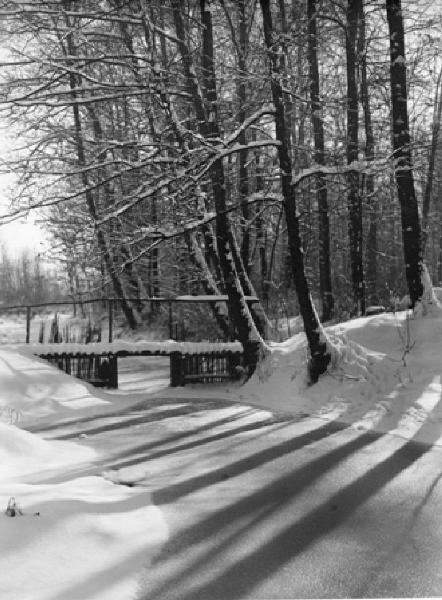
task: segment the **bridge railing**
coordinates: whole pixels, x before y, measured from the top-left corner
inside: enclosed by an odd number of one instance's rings
[[[170,383],[172,387],[183,386],[187,383],[213,383],[240,379],[243,353],[237,349],[231,349],[232,344],[225,344],[225,349],[222,348],[223,344],[217,344],[217,348],[213,350],[207,349],[207,344],[201,344],[202,351],[195,342],[192,351],[183,351],[171,349],[157,350],[119,350],[113,351],[82,352],[75,349],[66,352],[65,343],[58,353],[54,348],[49,351],[39,352],[37,346],[33,346],[33,352],[50,363],[67,373],[94,385],[101,387],[118,388],[118,357],[166,355],[170,356]]]

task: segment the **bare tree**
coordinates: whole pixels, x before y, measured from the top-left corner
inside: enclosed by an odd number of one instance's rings
[[[361,0],[348,0],[346,17],[347,99],[347,162],[350,166],[358,161],[358,133],[359,129],[357,71],[356,43],[358,30],[358,22],[361,12]],[[348,206],[349,220],[348,224],[351,268],[353,293],[353,313],[359,315],[365,313],[365,286],[363,266],[363,257],[362,201],[359,186],[359,173],[356,168],[348,173]]]
[[[227,212],[226,185],[222,159],[212,162],[209,172],[216,214],[217,248],[225,289],[229,299],[229,312],[240,341],[243,345],[246,365],[250,376],[258,362],[260,353],[264,348],[264,343],[256,327],[246,301],[244,291],[241,284],[234,255],[237,250]],[[177,37],[179,41],[178,46],[182,61],[189,91],[192,97],[200,134],[206,138],[221,139],[218,116],[218,103],[214,65],[214,54],[212,16],[206,0],[200,0],[200,9],[202,29],[202,62],[204,74],[206,103],[203,100],[189,50],[186,44],[185,33],[179,0],[172,0],[173,13]]]
[[[308,35],[308,47],[310,90],[310,103],[314,142],[314,162],[319,165],[325,165],[324,138],[324,130],[322,112],[322,105],[320,99],[320,87],[318,63],[317,48],[318,41],[316,31],[316,0],[307,0]],[[330,259],[330,225],[329,220],[326,179],[324,175],[318,174],[316,178],[316,193],[318,205],[319,225],[319,233],[318,237],[319,247],[319,284],[322,307],[322,320],[327,321],[332,317],[334,304],[332,290]]]
[[[311,355],[309,370],[311,381],[315,382],[319,377],[326,370],[331,358],[327,345],[321,333],[320,323],[313,305],[304,269],[304,261],[299,228],[299,218],[297,210],[296,190],[292,180],[292,165],[291,152],[284,105],[280,71],[269,0],[260,0],[263,19],[264,37],[269,56],[270,70],[270,82],[273,102],[275,107],[275,120],[276,138],[279,142],[278,153],[283,201],[286,220],[292,272],[298,300]]]
[[[401,0],[386,0],[386,7],[390,40],[390,77],[393,131],[393,143],[396,183],[401,212],[402,233],[406,278],[412,307],[421,299],[423,294],[422,273],[423,267],[421,237],[421,230],[413,174],[413,163],[410,145],[410,137],[407,98],[407,82],[405,48],[405,41]]]
[[[366,248],[366,280],[367,296],[370,303],[377,304],[377,235],[378,229],[377,225],[378,219],[379,203],[375,195],[374,178],[374,174],[371,173],[363,177],[368,207],[368,228]],[[364,3],[360,1],[359,8],[360,12],[359,17],[359,26],[357,48],[358,46],[358,60],[360,76],[360,95],[363,112],[365,135],[365,157],[367,161],[373,161],[375,144],[373,128],[367,69],[367,53],[365,16]]]

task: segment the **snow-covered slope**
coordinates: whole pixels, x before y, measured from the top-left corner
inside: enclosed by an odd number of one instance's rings
[[[73,419],[96,412],[107,412],[139,400],[140,394],[108,394],[100,392],[33,357],[24,356],[15,347],[0,347],[0,598],[11,600],[47,600],[51,598],[101,600],[122,600],[134,597],[140,571],[167,539],[167,527],[161,513],[151,502],[149,493],[112,484],[99,476],[75,476],[76,472],[93,466],[98,456],[94,450],[79,439],[72,441],[45,440],[18,427],[23,424],[30,427],[43,422],[55,424],[62,419]],[[13,518],[6,515],[5,510],[13,497],[22,513]]]
[[[127,488],[89,473],[98,473],[96,450],[84,439],[74,436],[74,441],[43,440],[38,434],[20,429],[21,424],[38,432],[40,426],[87,418],[92,415],[104,415],[109,423],[118,417],[118,410],[146,399],[147,391],[138,381],[137,392],[97,390],[26,353],[22,346],[1,346],[0,355],[0,596],[13,600],[85,599],[92,600],[123,600],[135,597],[139,571],[161,547],[169,533],[161,510],[152,505],[149,493],[143,488]],[[305,376],[307,355],[305,337],[301,332],[282,344],[273,344],[271,355],[248,383],[163,389],[162,396],[173,395],[173,405],[179,404],[181,398],[225,398],[234,403],[254,405],[275,412],[312,414],[322,419],[339,419],[359,430],[371,429],[390,432],[400,437],[442,443],[432,432],[442,420],[442,318],[437,316],[413,318],[410,313],[402,312],[352,320],[327,329],[340,358],[315,386],[307,387]],[[3,514],[11,497],[16,499],[25,514],[15,519]],[[111,433],[99,449],[104,452],[128,441]],[[193,462],[198,469],[199,454],[196,448]]]
[[[321,414],[326,418],[339,416],[341,420],[353,423],[355,427],[389,430],[390,424],[395,422],[397,416],[405,414],[396,433],[409,437],[424,419],[442,420],[441,385],[442,361],[442,317],[414,317],[411,312],[405,311],[398,313],[384,313],[376,316],[356,319],[328,328],[328,332],[341,358],[318,383],[310,387],[306,385],[305,366],[307,358],[306,342],[303,334],[295,335],[284,343],[272,346],[272,354],[240,392],[241,398],[257,406],[288,412]]]

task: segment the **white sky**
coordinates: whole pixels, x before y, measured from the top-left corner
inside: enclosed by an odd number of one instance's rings
[[[41,246],[47,239],[44,232],[41,228],[34,224],[32,216],[27,219],[22,219],[6,224],[0,224],[0,242],[11,255],[18,255],[27,250],[38,252],[41,248]],[[14,179],[13,175],[0,175],[0,206],[1,212],[6,212],[9,203],[8,194],[8,189],[13,183]]]
[[[18,255],[27,250],[38,252],[41,248],[41,244],[47,241],[44,231],[33,223],[33,217],[32,215],[27,219],[18,220],[4,225],[0,223],[0,242],[11,255]],[[9,122],[4,118],[0,118],[1,137],[0,152],[0,158],[7,158],[17,140]],[[0,213],[6,213],[10,201],[9,188],[14,187],[14,173],[8,174],[0,174]],[[0,45],[0,58],[6,61],[9,57],[9,48]]]
[[[34,224],[34,217],[32,214],[26,219],[22,219],[6,224],[0,223],[0,244],[4,246],[8,253],[12,255],[19,255],[24,251],[28,250],[34,252],[38,252],[41,248],[41,244],[47,240],[43,230]],[[11,151],[17,141],[13,131],[5,118],[0,118],[0,125],[1,142],[0,147],[0,160],[3,158],[7,160],[10,156]],[[0,173],[0,214],[7,214],[11,199],[10,190],[14,188],[15,178],[14,173]],[[0,57],[4,58],[5,52],[4,48],[0,48]]]
[[[38,252],[45,243],[46,239],[44,232],[37,226],[30,222],[17,222],[19,221],[4,225],[0,225],[0,242],[11,255],[18,255],[27,250]]]

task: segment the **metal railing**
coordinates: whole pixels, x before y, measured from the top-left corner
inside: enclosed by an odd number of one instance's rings
[[[180,303],[199,303],[214,304],[220,302],[227,302],[227,296],[223,295],[211,297],[205,296],[193,296],[195,297],[190,296],[164,297],[126,298],[125,300],[129,302],[136,303],[144,302],[149,303],[159,303],[168,306],[168,322],[169,338],[173,340],[177,330],[177,326],[174,320],[173,305]],[[80,304],[79,300],[73,301],[73,300],[40,303],[4,306],[0,304],[0,313],[11,310],[21,310],[26,311],[26,344],[30,343],[30,328],[33,309],[57,306],[71,306]],[[112,343],[114,334],[114,316],[115,308],[118,303],[122,302],[122,298],[110,297],[112,298],[104,298],[82,299],[81,304],[103,303],[107,304],[108,320],[108,341]],[[246,301],[250,304],[259,302],[258,298],[254,297],[246,297]]]

